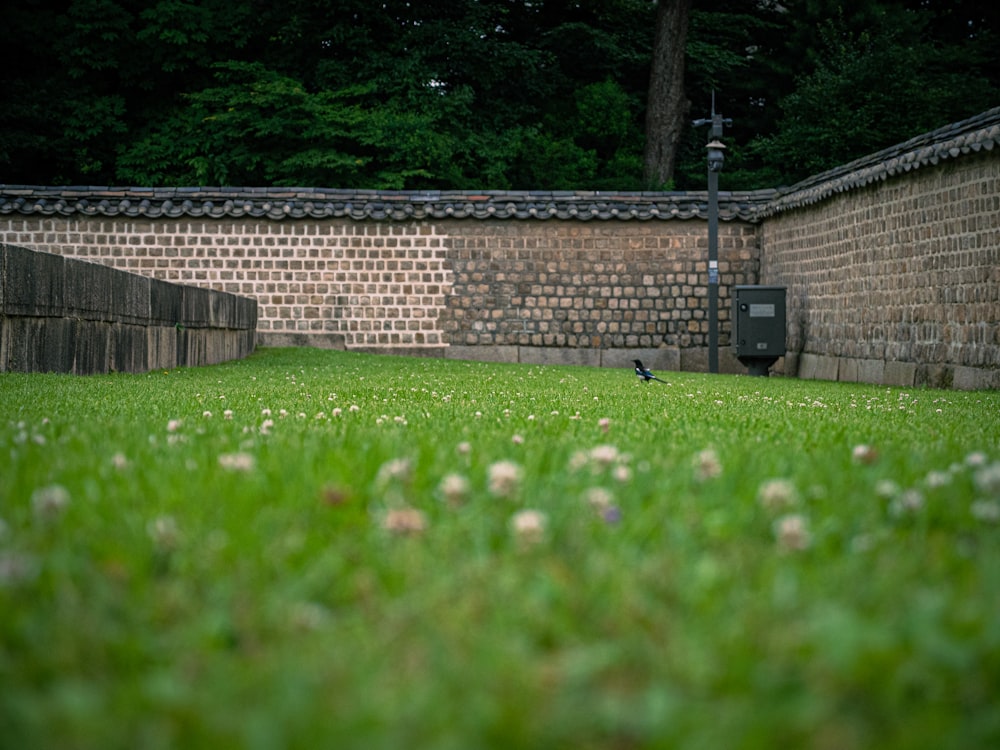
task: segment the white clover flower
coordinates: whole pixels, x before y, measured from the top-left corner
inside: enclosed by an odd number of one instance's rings
[[[117,452],[111,456],[111,464],[115,469],[120,471],[126,469],[130,463],[127,458],[122,452]]]
[[[427,529],[427,521],[423,512],[414,508],[400,508],[387,511],[382,518],[382,528],[393,534],[403,536],[418,536]]]
[[[949,473],[935,470],[928,473],[925,479],[926,485],[931,488],[937,488],[948,485],[951,481],[953,479]]]
[[[777,543],[781,550],[788,552],[806,550],[811,544],[812,540],[807,521],[804,516],[797,514],[790,514],[777,519],[774,524],[774,531]]]
[[[220,454],[218,457],[218,463],[222,468],[230,471],[249,472],[255,467],[255,460],[252,455],[244,452],[238,452],[236,453]]]
[[[521,434],[516,434],[512,436],[512,443],[516,445],[520,445],[524,443],[524,438]]]
[[[463,441],[459,443],[456,447],[456,452],[463,456],[468,455],[471,451],[471,443]]]
[[[628,465],[618,464],[612,471],[612,477],[617,481],[623,483],[630,481],[632,477],[632,470]]]
[[[468,497],[470,490],[470,484],[467,478],[458,474],[451,473],[444,476],[439,486],[439,491],[444,500],[450,505],[455,507],[463,503]]]
[[[862,464],[872,464],[878,459],[879,454],[876,448],[866,444],[858,444],[852,450],[852,459],[856,462]]]
[[[223,413],[224,419],[229,420],[233,419],[233,411],[230,409],[226,409]]]
[[[14,585],[32,578],[38,573],[38,564],[34,559],[25,555],[16,553],[0,553],[0,586]]]
[[[43,521],[54,520],[63,514],[70,501],[70,495],[67,489],[58,483],[44,487],[38,488],[32,493],[31,500],[33,511],[36,518]]]
[[[260,430],[261,435],[268,435],[273,427],[274,423],[272,419],[266,419],[261,425]]]
[[[602,514],[607,510],[614,505],[614,496],[608,489],[601,487],[591,487],[585,492],[584,497],[587,503],[598,513]]]
[[[598,426],[602,432],[606,433],[610,430],[611,419],[604,417],[606,418],[601,418],[598,422]]]
[[[523,474],[521,467],[513,461],[505,460],[489,465],[488,472],[489,490],[494,496],[508,498],[515,494],[520,484]]]
[[[615,463],[619,458],[619,451],[614,445],[598,445],[591,449],[589,456],[590,460],[595,464],[601,467],[606,467]]]
[[[337,407],[332,410],[331,415],[336,418],[336,417],[340,417],[342,413],[342,409],[338,407]]]
[[[889,509],[891,514],[896,517],[900,517],[914,514],[920,511],[924,505],[924,497],[918,490],[912,489],[901,492],[891,503]]]
[[[410,480],[412,468],[412,464],[408,458],[397,458],[386,462],[379,469],[376,479],[379,484],[384,485],[393,482],[405,482]]]
[[[176,549],[180,541],[180,531],[175,519],[171,516],[159,516],[148,523],[147,528],[147,532],[157,549],[162,552],[170,552]]]
[[[768,510],[778,510],[794,506],[798,501],[798,492],[793,482],[788,479],[779,478],[768,480],[761,484],[758,490],[757,498],[762,507]]]
[[[695,476],[699,481],[703,481],[717,477],[722,474],[722,465],[716,452],[712,449],[707,449],[697,453],[694,459],[695,469]]]
[[[877,482],[875,486],[875,492],[877,496],[887,499],[894,497],[900,492],[900,488],[897,483],[889,479],[882,479]]]
[[[208,419],[212,418],[213,415],[211,411],[207,410],[204,410],[202,414],[203,418]]]
[[[1000,502],[992,500],[977,500],[970,505],[970,513],[976,520],[987,523],[995,523],[1000,522]]]
[[[980,491],[989,495],[997,496],[1000,495],[1000,461],[984,465],[976,471],[973,478],[976,486]]]
[[[965,461],[966,465],[973,467],[977,467],[984,466],[987,461],[987,457],[985,453],[977,451],[971,453],[966,456]]]
[[[527,544],[536,544],[544,540],[547,526],[547,517],[542,511],[527,509],[514,514],[510,520],[510,527],[513,534],[519,542]]]
[[[600,519],[609,524],[615,524],[621,520],[621,513],[620,509],[614,501],[614,496],[610,491],[602,487],[594,487],[587,490],[584,496],[585,499]]]
[[[167,427],[167,431],[173,433],[178,431],[181,427],[183,423],[181,419],[172,419],[168,421]]]

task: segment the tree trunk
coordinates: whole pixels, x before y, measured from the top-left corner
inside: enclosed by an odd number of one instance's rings
[[[647,105],[644,162],[644,178],[647,188],[660,189],[673,179],[677,148],[690,108],[684,89],[685,51],[691,0],[659,0],[657,10],[655,36]]]

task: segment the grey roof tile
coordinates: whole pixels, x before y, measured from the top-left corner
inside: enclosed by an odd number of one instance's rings
[[[311,188],[216,188],[194,187],[160,188],[88,186],[46,186],[0,185],[0,214],[19,214],[147,217],[152,218],[207,217],[304,218],[317,219],[346,217],[357,220],[481,219],[663,220],[701,217],[707,213],[707,194],[703,191],[660,193],[645,192],[625,193],[586,191],[379,191]],[[773,191],[757,191],[740,193],[720,193],[720,218],[751,221]]]

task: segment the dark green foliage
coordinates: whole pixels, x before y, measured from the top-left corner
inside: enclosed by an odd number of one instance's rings
[[[797,78],[796,88],[781,101],[781,115],[773,134],[760,136],[750,146],[788,182],[828,169],[957,119],[978,113],[996,102],[996,78],[991,82],[986,73],[995,51],[987,51],[971,33],[963,40],[960,36],[947,44],[934,38],[941,27],[933,4],[920,4],[919,9],[887,4],[849,17],[838,7],[832,17],[816,25],[810,53],[812,68]]]
[[[311,185],[334,187],[477,189],[641,189],[645,112],[656,6],[651,0],[427,0],[422,2],[349,0],[240,0],[23,0],[5,9],[0,41],[0,183]],[[721,112],[735,121],[726,134],[730,151],[720,185],[725,189],[765,187],[794,180],[995,105],[1000,84],[997,5],[983,0],[873,0],[849,4],[834,0],[743,1],[701,0],[691,9],[686,85],[693,118],[707,116],[713,89]],[[704,188],[704,132],[690,127],[681,145],[673,184],[680,189]]]

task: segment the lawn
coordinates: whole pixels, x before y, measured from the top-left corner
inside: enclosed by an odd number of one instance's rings
[[[620,370],[496,364],[275,348],[220,366],[92,377],[0,374],[0,748],[23,749],[292,748],[677,748],[707,750],[738,748],[983,748],[1000,746],[1000,393],[938,391],[784,379],[659,372],[665,383],[638,383],[627,361]]]

